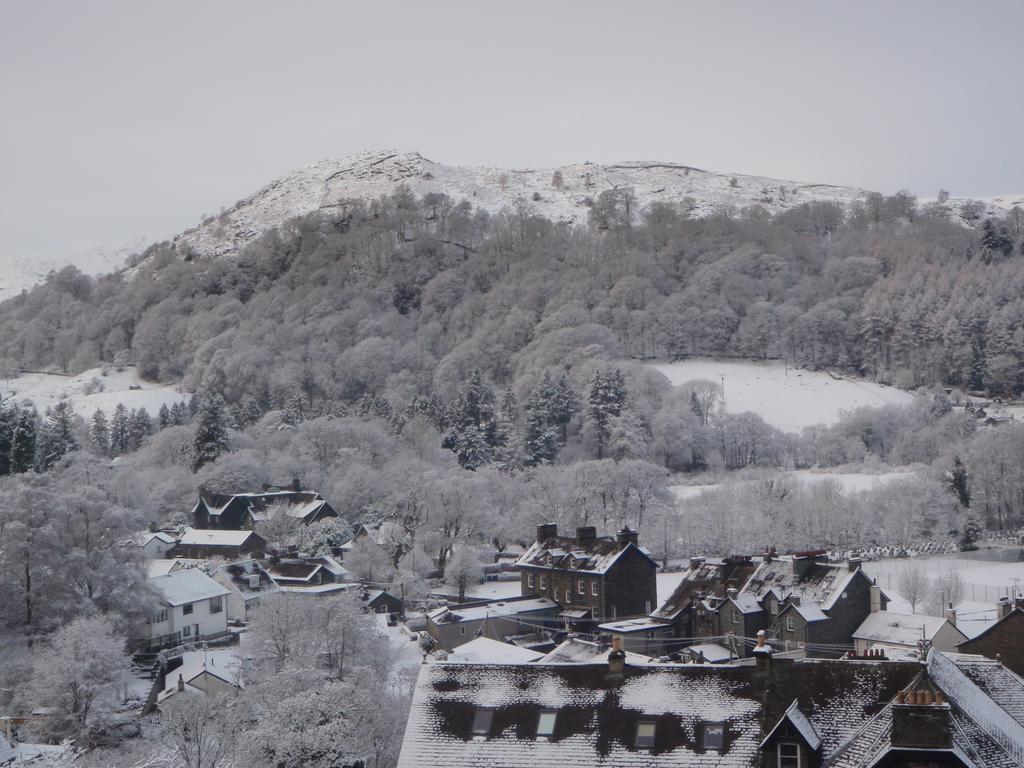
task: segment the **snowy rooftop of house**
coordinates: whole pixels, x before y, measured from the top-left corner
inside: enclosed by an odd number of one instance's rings
[[[683,650],[694,656],[702,654],[706,662],[713,663],[719,663],[728,661],[733,658],[732,652],[727,648],[719,644],[711,643],[702,643],[689,646]]]
[[[547,610],[558,608],[558,604],[546,598],[529,598],[521,600],[509,600],[475,606],[461,607],[443,607],[429,613],[428,617],[437,624],[448,623],[456,623],[464,621],[473,621]]]
[[[325,594],[337,592],[342,592],[353,588],[356,585],[350,584],[329,582],[327,583],[310,585],[289,583],[278,584],[280,591],[289,593],[302,594]]]
[[[895,613],[887,611],[877,611],[869,614],[852,635],[854,639],[878,643],[916,647],[919,640],[924,639],[932,640],[947,623],[946,619],[923,615]]]
[[[14,743],[8,742],[4,733],[0,732],[0,765],[6,765],[11,764],[18,765],[30,763],[45,756],[57,756],[67,751],[67,747],[63,745],[55,745],[20,743]]]
[[[601,574],[606,573],[630,546],[621,544],[614,536],[597,537],[581,542],[574,538],[555,535],[534,542],[517,561],[517,565],[561,569]],[[632,544],[639,551],[650,558],[649,550]]]
[[[177,683],[180,676],[185,684],[195,692],[201,689],[188,685],[205,672],[218,678],[224,682],[237,687],[242,687],[240,674],[241,670],[241,660],[233,649],[214,650],[186,652],[182,654],[182,665],[167,674],[165,688],[158,696],[158,702],[177,692]]]
[[[228,577],[245,600],[257,599],[269,592],[278,592],[279,588],[258,560],[252,559],[247,559],[226,564],[216,568],[213,574],[223,574]],[[256,584],[251,583],[255,576]]]
[[[816,603],[824,610],[829,610],[856,575],[845,563],[833,564],[807,558],[784,557],[759,564],[743,588],[743,593],[752,594],[759,600],[772,591],[782,600],[793,594],[799,596],[804,603]]]
[[[756,597],[749,593],[742,593],[733,598],[729,598],[743,614],[755,613],[763,610]]]
[[[755,566],[750,558],[742,557],[735,557],[725,559],[703,558],[695,558],[690,567],[672,593],[651,616],[671,620],[695,601],[699,601],[711,596],[725,599],[727,587],[742,587],[747,578],[754,572]]]
[[[442,765],[451,768],[475,768],[488,765],[647,767],[750,766],[758,763],[764,705],[757,667],[707,664],[626,666],[622,676],[609,676],[607,663],[553,664],[542,662],[522,665],[429,664],[420,667],[398,768]],[[808,722],[820,736],[824,758],[856,734],[858,730],[919,673],[920,665],[819,661],[776,661],[773,666],[772,695],[779,703],[779,717],[790,702],[797,701]],[[709,756],[692,738],[703,723],[724,723],[728,736],[721,751]],[[656,720],[654,750],[636,747],[637,723]],[[549,738],[536,738],[540,712],[555,710],[554,734]],[[474,733],[475,712],[490,709],[485,734]]]
[[[812,623],[829,619],[828,617],[816,603],[800,603],[802,604],[789,606],[786,610],[795,610],[807,623]]]
[[[642,631],[661,630],[666,630],[671,629],[671,625],[662,621],[658,621],[648,618],[637,618],[601,624],[598,628],[604,631],[621,634]]]
[[[574,637],[569,637],[541,659],[544,663],[557,664],[590,664],[606,662],[610,651],[609,647]],[[635,666],[653,664],[654,660],[646,656],[626,651],[626,664]]]
[[[183,545],[195,545],[237,547],[243,545],[249,537],[255,535],[251,530],[221,530],[188,528],[181,536],[179,543]]]
[[[171,559],[151,559],[146,564],[149,577],[165,575],[169,573],[178,571],[206,564],[207,561],[203,560],[182,558],[175,558]]]
[[[163,531],[159,531],[155,532],[146,532],[140,535],[139,542],[140,546],[145,546],[155,539],[167,544],[173,544],[177,540],[170,534]]]
[[[544,654],[514,645],[484,637],[479,637],[455,648],[448,656],[448,662],[490,664],[513,664],[530,663],[542,658]]]
[[[287,516],[300,519],[317,510],[325,504],[325,499],[316,491],[304,491],[284,490],[253,493],[223,494],[204,494],[196,504],[204,504],[211,515],[219,516],[233,503],[242,503],[255,520],[267,520],[282,512]]]
[[[200,570],[193,568],[150,578],[149,583],[163,598],[168,604],[175,606],[191,603],[201,600],[228,594],[229,590],[216,582]]]

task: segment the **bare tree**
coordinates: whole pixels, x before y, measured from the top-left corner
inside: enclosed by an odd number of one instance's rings
[[[917,606],[925,600],[929,590],[929,581],[919,563],[911,562],[900,573],[898,581],[898,590],[901,595],[911,606],[912,613],[916,613]]]
[[[931,587],[926,600],[926,609],[930,615],[939,616],[944,616],[947,607],[955,607],[963,599],[964,583],[957,567],[953,566],[943,570],[939,576],[931,582]]]
[[[166,734],[181,765],[185,768],[225,768],[232,764],[239,729],[236,721],[227,717],[224,705],[217,696],[176,696],[161,707]]]

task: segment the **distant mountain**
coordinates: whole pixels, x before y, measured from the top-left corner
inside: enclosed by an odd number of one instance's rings
[[[493,214],[522,200],[529,201],[536,213],[559,223],[586,224],[590,203],[603,191],[620,187],[632,187],[638,212],[657,201],[687,205],[695,217],[707,216],[723,206],[742,208],[760,204],[772,215],[811,201],[831,201],[845,205],[865,199],[869,191],[856,188],[708,171],[676,163],[635,161],[610,164],[582,163],[547,169],[505,169],[450,166],[434,162],[414,152],[378,151],[358,154],[339,160],[326,160],[307,166],[277,180],[198,227],[182,233],[173,242],[180,249],[205,257],[232,254],[266,231],[288,219],[320,209],[337,208],[345,199],[371,199],[392,193],[401,184],[417,194],[444,193],[457,202],[463,198]],[[1015,204],[1024,205],[1023,195],[986,199],[983,216],[1007,210]],[[950,199],[947,203],[952,219],[959,220],[964,199]],[[556,171],[562,183],[555,184]]]

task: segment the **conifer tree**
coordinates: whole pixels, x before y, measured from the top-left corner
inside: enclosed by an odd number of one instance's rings
[[[8,408],[0,407],[0,476],[10,474],[11,472],[11,456],[13,432],[17,420],[18,412],[17,407]]]
[[[170,411],[166,403],[163,403],[160,408],[158,414],[158,419],[159,429],[162,430],[168,427],[172,423],[171,418]]]
[[[11,459],[11,473],[25,473],[34,468],[36,453],[36,424],[38,415],[34,409],[21,409],[18,414],[12,434]]]
[[[121,402],[115,408],[110,425],[110,450],[113,455],[120,455],[128,452],[130,448],[130,439],[129,418],[128,411]]]
[[[110,451],[110,432],[109,423],[105,412],[101,409],[97,409],[91,417],[89,436],[90,445],[95,452],[101,455],[107,455]]]
[[[40,463],[44,471],[49,469],[62,457],[67,453],[78,449],[78,444],[73,432],[73,425],[74,414],[69,403],[65,400],[61,400],[49,411],[41,439]]]
[[[193,452],[193,471],[197,471],[201,467],[213,461],[229,449],[229,439],[225,416],[225,404],[223,399],[220,395],[214,394],[203,397],[197,414],[197,424],[195,434]]]
[[[589,416],[593,433],[596,439],[599,459],[604,458],[610,431],[609,426],[610,418],[620,416],[626,397],[626,390],[624,377],[620,370],[595,373],[588,399]]]
[[[177,426],[187,424],[191,417],[188,407],[184,401],[178,401],[170,408],[171,424]]]
[[[143,408],[131,410],[128,423],[129,441],[132,450],[136,450],[142,443],[146,437],[152,433],[152,422],[147,411]]]

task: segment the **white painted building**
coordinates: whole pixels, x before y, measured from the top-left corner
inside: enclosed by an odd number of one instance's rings
[[[176,538],[168,533],[163,531],[140,533],[139,544],[146,556],[150,558],[163,558],[166,554],[177,542]]]
[[[228,633],[227,622],[226,597],[230,591],[198,569],[193,568],[150,578],[148,583],[160,598],[159,607],[146,623],[140,626],[137,638],[139,645],[154,649],[224,636]]]

